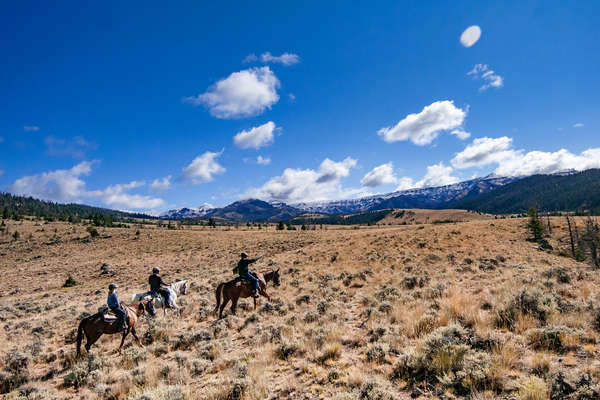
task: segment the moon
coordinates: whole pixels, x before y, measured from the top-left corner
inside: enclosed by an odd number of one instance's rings
[[[467,28],[462,34],[460,38],[460,43],[465,47],[470,47],[474,45],[479,39],[481,35],[481,29],[478,25],[474,25]]]

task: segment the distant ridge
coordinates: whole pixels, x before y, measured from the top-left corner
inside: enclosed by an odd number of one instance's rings
[[[109,216],[116,219],[131,218],[157,218],[146,214],[127,212],[73,203],[67,204],[56,203],[37,199],[30,197],[18,196],[7,193],[0,193],[0,213],[5,213],[13,214],[41,217],[65,218],[78,216],[85,218],[96,215]]]
[[[451,207],[497,214],[512,213],[522,213],[535,206],[542,211],[590,211],[596,214],[600,213],[600,169],[592,169],[581,172],[568,172],[550,175],[533,175],[508,184],[493,191],[476,197],[455,201],[448,206]]]
[[[421,208],[425,209],[444,208],[456,201],[469,198],[492,191],[502,186],[519,179],[515,177],[505,177],[487,176],[444,186],[412,189],[355,199],[331,201],[300,203],[292,205],[304,211],[328,214],[344,214],[396,208]]]

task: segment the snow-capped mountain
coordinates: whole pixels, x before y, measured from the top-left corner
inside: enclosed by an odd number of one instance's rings
[[[500,177],[491,175],[486,177],[474,179],[450,185],[398,191],[355,199],[300,203],[289,205],[280,201],[271,201],[267,202],[255,199],[241,200],[224,207],[217,208],[209,204],[204,204],[197,208],[182,208],[168,211],[162,214],[162,218],[178,219],[211,217],[233,221],[278,221],[292,218],[303,213],[340,214],[347,214],[394,208],[443,208],[455,202],[480,195],[522,178],[510,177]]]
[[[160,218],[176,219],[197,218],[205,216],[215,209],[216,207],[208,203],[204,203],[198,207],[194,207],[190,208],[186,207],[170,210],[160,214]]]
[[[453,202],[491,191],[499,187],[512,182],[521,178],[507,177],[487,176],[444,186],[405,190],[355,199],[301,203],[293,204],[294,207],[307,212],[331,214],[341,213],[345,214],[392,208],[442,208]]]

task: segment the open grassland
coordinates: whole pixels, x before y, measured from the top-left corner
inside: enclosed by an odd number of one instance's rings
[[[215,229],[203,228],[171,230],[154,226],[98,229],[99,236],[91,239],[84,226],[58,222],[6,221],[9,234],[0,236],[0,388],[7,399],[83,398],[88,399],[390,399],[466,397],[476,399],[514,398],[529,399],[564,398],[597,399],[600,376],[600,272],[559,254],[570,249],[564,218],[551,218],[553,251],[542,251],[526,239],[525,219],[485,220],[454,223],[297,231]],[[129,340],[122,355],[117,355],[118,336],[104,336],[89,353],[75,360],[75,328],[82,317],[105,303],[108,282],[118,282],[122,302],[144,289],[152,266],[160,266],[166,281],[188,279],[193,283],[187,295],[179,299],[185,310],[180,318],[159,312],[153,320],[143,320],[138,330],[145,347],[139,348]],[[266,256],[256,268],[281,267],[282,286],[268,288],[272,301],[261,298],[255,312],[248,298],[240,300],[237,315],[218,320],[210,314],[215,304],[214,289],[219,282],[229,279],[240,251]],[[78,283],[74,287],[62,288],[69,275]],[[107,275],[99,268],[110,263]],[[19,231],[16,241],[10,234]]]

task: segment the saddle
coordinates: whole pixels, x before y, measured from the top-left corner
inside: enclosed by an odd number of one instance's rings
[[[234,283],[237,285],[239,283],[241,285],[247,286],[250,290],[252,286],[252,282],[248,279],[244,277],[239,276],[234,279]],[[259,287],[261,283],[261,279],[257,276],[257,274],[253,272],[249,272],[249,274],[253,276],[258,279],[259,279]]]
[[[103,322],[110,323],[116,322],[117,318],[107,306],[101,306],[103,307],[99,307],[98,312]]]

